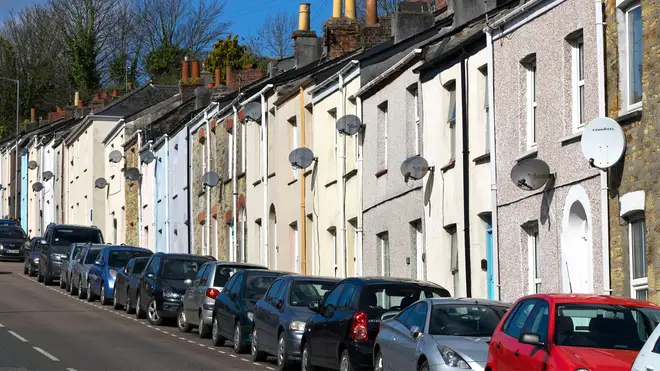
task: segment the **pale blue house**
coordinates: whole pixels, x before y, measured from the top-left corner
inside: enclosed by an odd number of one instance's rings
[[[167,135],[163,135],[153,146],[155,167],[154,172],[155,204],[153,209],[154,213],[155,233],[155,251],[169,253],[171,249],[170,247],[169,214],[169,184],[170,178],[168,169],[169,165],[169,139]]]

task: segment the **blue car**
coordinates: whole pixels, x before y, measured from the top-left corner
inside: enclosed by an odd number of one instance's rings
[[[109,246],[104,248],[97,258],[94,264],[90,269],[88,274],[89,280],[89,294],[92,299],[98,297],[102,305],[109,305],[112,301],[114,297],[114,290],[116,277],[119,270],[123,269],[129,260],[134,257],[146,257],[151,256],[153,252],[147,249],[129,246]]]

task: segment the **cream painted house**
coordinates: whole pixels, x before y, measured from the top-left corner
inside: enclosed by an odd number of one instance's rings
[[[107,183],[106,194],[106,210],[107,216],[104,231],[106,231],[105,240],[117,244],[125,243],[125,190],[126,182],[124,175],[125,160],[123,154],[123,145],[125,141],[125,127],[122,122],[114,130],[110,132],[104,141],[104,167],[105,179]],[[121,156],[114,159],[119,161],[117,162],[110,161],[110,154],[114,151],[119,151]]]

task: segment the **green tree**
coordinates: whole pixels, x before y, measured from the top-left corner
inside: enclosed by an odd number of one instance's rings
[[[154,82],[161,84],[176,84],[180,77],[181,63],[187,54],[188,51],[175,45],[164,43],[162,46],[152,50],[146,57],[145,66],[147,73]]]
[[[229,34],[224,40],[218,40],[213,46],[212,50],[207,53],[205,63],[205,67],[209,72],[214,72],[216,68],[220,68],[223,81],[226,81],[225,68],[228,65],[235,69],[239,69],[247,64],[256,63],[256,59],[249,50],[248,46],[239,44],[238,35]]]

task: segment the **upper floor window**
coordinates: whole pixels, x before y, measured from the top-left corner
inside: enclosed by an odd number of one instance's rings
[[[455,81],[451,81],[444,87],[447,91],[448,96],[449,100],[448,111],[448,120],[450,139],[450,161],[456,160],[456,85]]]
[[[379,146],[382,149],[380,161],[380,170],[387,168],[388,146],[388,103],[389,102],[385,101],[378,106],[379,110],[378,115],[378,120],[380,127],[380,135],[382,140]]]
[[[571,41],[572,61],[572,83],[573,117],[573,130],[575,131],[582,128],[585,122],[584,111],[584,100],[585,96],[584,91],[584,43],[582,33]]]
[[[489,113],[490,109],[489,104],[489,98],[488,75],[488,71],[487,66],[483,66],[480,70],[482,77],[484,93],[483,112],[484,116],[483,121],[484,129],[484,133],[485,153],[490,153],[490,136]]]
[[[648,292],[648,282],[646,254],[647,250],[646,246],[645,223],[645,218],[643,213],[637,213],[628,219],[628,241],[631,259],[631,275],[630,279],[631,283],[631,296],[638,299],[647,300]]]
[[[642,17],[641,6],[639,3],[628,8],[625,12],[625,26],[626,44],[625,48],[626,80],[626,99],[628,111],[634,109],[641,107],[642,99],[642,79],[643,61],[642,28]]]
[[[290,151],[297,149],[299,145],[298,141],[298,131],[296,117],[294,116],[288,120],[289,126],[289,131],[288,135]],[[298,179],[298,170],[293,168],[293,175],[294,179]]]
[[[526,63],[527,96],[527,103],[526,107],[527,113],[527,144],[528,148],[536,147],[537,141],[537,96],[536,92],[537,88],[537,65],[535,57]]]

